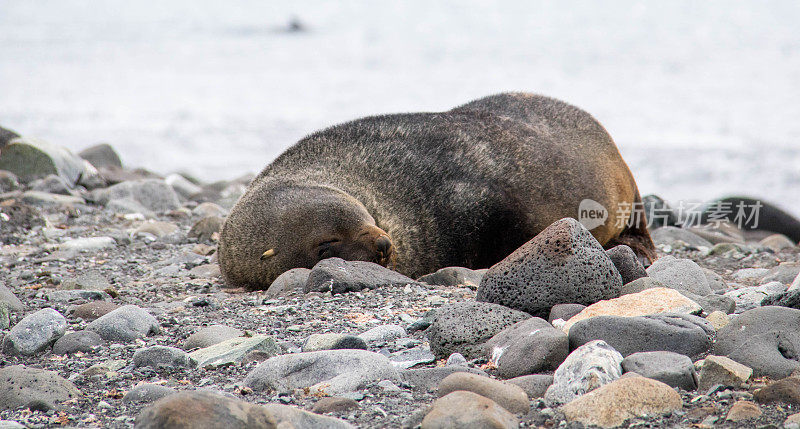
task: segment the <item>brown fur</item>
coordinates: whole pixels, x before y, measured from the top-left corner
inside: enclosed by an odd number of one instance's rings
[[[644,226],[624,229],[625,219],[615,209],[619,203],[631,204],[639,200],[635,182],[610,136],[593,117],[580,109],[549,97],[514,92],[487,97],[446,112],[402,114],[368,117],[319,131],[295,144],[262,171],[230,213],[222,230],[219,255],[222,272],[229,284],[254,289],[266,288],[280,273],[294,267],[310,267],[323,257],[338,256],[345,259],[372,260],[390,266],[413,278],[449,265],[483,268],[493,265],[553,222],[564,217],[576,217],[580,201],[591,198],[609,209],[609,220],[591,231],[601,244],[626,243],[643,256],[652,258],[654,247]],[[391,249],[378,249],[384,232],[391,240]],[[270,248],[276,254],[263,261],[260,256]],[[324,247],[334,239],[335,249]]]

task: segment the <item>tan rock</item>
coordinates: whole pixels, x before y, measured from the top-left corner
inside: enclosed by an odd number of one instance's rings
[[[761,246],[766,247],[776,252],[780,252],[781,250],[788,249],[795,247],[795,243],[790,239],[786,236],[782,234],[773,234],[768,236],[757,243]]]
[[[522,388],[513,384],[504,382],[487,377],[465,372],[456,372],[446,377],[439,383],[438,390],[438,394],[441,398],[455,391],[467,391],[472,392],[492,400],[509,411],[516,414],[520,413],[525,414],[529,411],[530,405],[528,396]]]
[[[749,379],[753,373],[752,369],[729,358],[722,356],[708,355],[705,359],[699,377],[698,386],[698,390],[704,391],[718,384],[722,384],[727,386],[738,387]]]
[[[515,429],[519,427],[519,421],[513,414],[490,399],[472,392],[462,391],[455,391],[436,400],[428,413],[424,418],[421,424],[422,429],[484,428]]]
[[[152,405],[142,410],[136,418],[135,427],[140,428],[163,428],[186,429],[203,427],[208,428],[216,427],[221,428],[277,428],[277,419],[263,407],[236,399],[214,394],[199,392],[182,392],[162,398]]]
[[[748,401],[740,400],[732,405],[726,418],[726,420],[737,422],[745,420],[754,419],[760,417],[762,413],[761,409],[755,403]]]
[[[620,425],[629,418],[660,415],[680,410],[683,405],[680,395],[666,384],[637,375],[623,377],[603,386],[576,399],[565,405],[561,409],[568,421],[578,421],[585,425],[595,425],[605,428],[612,428]]]
[[[725,313],[721,311],[717,310],[718,311],[714,311],[707,316],[706,315],[706,320],[712,325],[715,331],[717,331],[728,324],[730,321],[730,317]]]
[[[800,413],[794,413],[796,414],[789,415],[785,421],[783,425],[784,425],[784,427],[788,429],[791,425],[800,426]]]
[[[640,292],[628,294],[615,299],[600,301],[589,306],[568,320],[562,329],[568,333],[571,326],[579,321],[602,315],[609,316],[635,317],[661,313],[672,312],[694,314],[702,311],[702,307],[691,299],[687,298],[674,289],[659,287],[644,290]]]

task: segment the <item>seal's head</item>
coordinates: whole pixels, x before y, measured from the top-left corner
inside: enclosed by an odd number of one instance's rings
[[[393,251],[391,239],[386,232],[377,226],[375,220],[358,200],[338,189],[323,185],[285,184],[266,182],[262,184],[253,184],[250,189],[233,208],[221,231],[219,251],[220,268],[228,284],[232,286],[241,286],[251,289],[266,289],[278,275],[290,269],[302,267],[311,268],[322,259],[337,257],[347,260],[371,261],[386,266],[390,263]]]

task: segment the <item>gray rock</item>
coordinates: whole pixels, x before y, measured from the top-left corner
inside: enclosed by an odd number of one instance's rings
[[[395,340],[395,339],[404,337],[407,335],[406,331],[402,326],[390,324],[385,325],[380,325],[370,329],[358,335],[358,337],[365,341],[368,345],[377,345]]]
[[[117,152],[108,144],[102,143],[87,148],[78,153],[78,155],[98,169],[112,167],[122,168],[122,164]]]
[[[191,228],[186,237],[197,239],[200,242],[211,242],[214,234],[219,232],[225,220],[221,217],[217,216],[208,216],[197,221]]]
[[[130,198],[115,198],[110,200],[105,204],[105,208],[113,213],[128,214],[132,214],[137,213],[141,214],[146,218],[154,218],[155,214],[137,201]]]
[[[204,327],[188,337],[184,343],[183,349],[190,350],[197,348],[205,348],[222,342],[231,339],[239,337],[243,335],[243,331],[224,325],[217,324]]]
[[[16,138],[3,148],[0,158],[0,170],[6,170],[12,172],[23,182],[27,183],[39,178],[52,174],[62,177],[67,183],[74,184],[87,179],[98,176],[97,170],[90,164],[63,147],[50,144],[40,140],[25,138]]]
[[[178,392],[176,389],[152,383],[147,383],[141,382],[125,394],[122,399],[123,403],[150,403],[167,396],[174,394]]]
[[[263,406],[269,413],[275,417],[280,428],[309,428],[332,429],[355,429],[352,425],[343,420],[308,412],[292,406],[279,404],[267,404]]]
[[[706,268],[701,268],[706,276],[707,281],[710,287],[714,292],[726,290],[728,288],[727,284],[723,278],[718,274],[711,270]]]
[[[99,203],[105,205],[111,200],[128,198],[137,202],[147,209],[153,212],[165,212],[179,208],[180,204],[177,195],[172,188],[162,180],[156,179],[142,179],[144,180],[129,181],[123,182],[104,189],[100,189],[93,192],[93,198]]]
[[[402,369],[407,369],[422,364],[434,363],[437,360],[427,345],[424,345],[393,353],[389,357],[390,360],[395,368]]]
[[[5,337],[3,341],[3,353],[11,355],[16,355],[31,356],[46,350],[49,346],[59,338],[64,335],[67,325],[66,319],[56,310],[49,308],[45,308],[25,317],[12,328]]]
[[[739,390],[743,383],[747,382],[753,373],[752,369],[733,360],[724,356],[707,355],[704,360],[698,382],[698,388],[702,391],[707,391],[714,386],[721,385],[725,387],[732,387]]]
[[[325,350],[348,349],[367,349],[367,344],[363,339],[356,336],[343,334],[326,333],[324,334],[312,334],[307,338],[302,347],[302,351],[307,352]]]
[[[491,267],[482,280],[476,296],[477,301],[496,303],[546,319],[553,305],[564,303],[577,303],[587,305],[606,299],[617,298],[623,281],[613,263],[595,238],[576,219],[566,218],[555,222],[503,260]]]
[[[120,306],[111,302],[105,301],[95,301],[79,305],[71,308],[71,313],[74,317],[81,318],[87,321],[92,321],[119,308]]]
[[[10,192],[19,189],[20,185],[17,176],[13,173],[9,171],[4,170],[0,170],[0,194]]]
[[[183,176],[179,174],[169,174],[164,180],[177,194],[185,199],[190,199],[194,195],[202,192],[202,188],[188,180]]]
[[[639,278],[646,277],[647,273],[644,267],[632,249],[626,245],[619,245],[605,251],[617,269],[621,276],[623,285]]]
[[[710,313],[716,310],[723,311],[727,313],[731,313],[735,307],[735,302],[732,298],[720,295],[710,294],[703,296],[682,290],[678,290],[681,294],[699,304],[706,313]],[[649,289],[663,287],[667,286],[651,277],[643,277],[622,286],[621,295],[636,293]]]
[[[624,372],[635,372],[645,377],[660,381],[672,387],[680,388],[687,391],[691,391],[697,389],[698,378],[692,360],[687,356],[672,352],[664,351],[652,351],[631,354],[622,361],[622,367]]]
[[[692,232],[685,229],[672,226],[667,226],[651,231],[651,238],[656,245],[673,245],[677,242],[683,242],[695,248],[703,247],[712,248],[712,243]]]
[[[437,393],[441,397],[455,391],[466,391],[475,393],[492,400],[514,414],[527,414],[530,408],[529,398],[525,392],[519,386],[490,378],[463,372],[458,372],[448,376],[439,384]]]
[[[160,332],[160,328],[157,320],[146,311],[135,305],[126,305],[108,313],[91,322],[85,329],[98,333],[105,341],[120,342],[130,342],[151,334],[156,334]]]
[[[569,342],[566,334],[543,319],[533,317],[516,323],[504,329],[495,335],[485,343],[486,357],[496,364],[499,378],[512,378],[556,369],[566,358],[569,354]]]
[[[8,304],[4,302],[0,302],[0,330],[8,330],[11,326],[11,318],[10,314],[11,314],[10,308]]]
[[[516,385],[523,389],[530,399],[540,398],[544,396],[546,391],[553,383],[554,378],[553,375],[543,374],[533,374],[513,378],[505,381],[507,382]]]
[[[735,271],[732,275],[733,279],[739,281],[756,281],[760,279],[769,274],[770,270],[766,268],[743,268]]]
[[[62,177],[52,174],[43,178],[35,180],[29,184],[29,189],[35,191],[47,193],[51,194],[72,195],[71,190],[73,186],[65,181]]]
[[[551,407],[567,403],[580,396],[619,378],[622,374],[621,363],[623,359],[622,355],[604,342],[597,340],[583,345],[571,353],[555,372],[553,384],[548,388],[544,396],[546,404]]]
[[[278,423],[274,415],[263,406],[252,404],[222,395],[201,391],[181,392],[161,398],[151,405],[144,409],[136,416],[135,428],[172,429],[209,428],[276,428]]]
[[[133,356],[133,363],[134,367],[150,367],[155,369],[166,368],[194,368],[198,363],[188,355],[184,350],[173,347],[156,345],[136,351]]]
[[[60,408],[62,402],[82,396],[80,391],[69,381],[61,377],[55,372],[34,368],[28,368],[22,365],[14,365],[0,369],[0,410],[11,410],[26,407],[30,404],[35,404],[41,408],[52,409]]]
[[[800,262],[783,262],[771,269],[770,272],[761,279],[761,283],[766,283],[776,281],[780,282],[786,285],[790,285],[797,276],[800,275]]]
[[[680,292],[689,292],[696,295],[705,296],[713,293],[705,273],[699,265],[688,259],[677,259],[669,256],[665,256],[656,260],[647,270],[648,275],[661,283],[666,287],[674,289]]]
[[[273,356],[279,352],[279,348],[272,337],[264,335],[257,335],[250,337],[239,337],[230,339],[208,347],[200,349],[190,353],[190,357],[195,360],[200,368],[215,368],[226,365],[242,362],[247,355],[252,352],[257,351]]]
[[[759,246],[767,248],[777,253],[783,250],[795,248],[796,243],[786,236],[782,234],[773,234],[759,241]]]
[[[55,302],[69,302],[79,300],[93,301],[110,299],[110,295],[106,292],[95,290],[83,290],[79,289],[77,290],[58,290],[47,293],[47,300]]]
[[[26,427],[19,423],[15,421],[9,420],[0,420],[0,429],[26,429]]]
[[[655,279],[651,277],[643,277],[630,282],[622,286],[621,291],[621,295],[626,295],[641,292],[648,289],[664,287],[668,287],[668,286]]]
[[[272,389],[279,391],[292,391],[297,388],[311,388],[311,392],[322,392],[334,395],[360,390],[371,383],[383,380],[399,381],[399,374],[385,356],[364,350],[330,350],[324,351],[300,353],[277,356],[266,360],[249,373],[243,383],[257,392]]]
[[[553,306],[551,310],[549,315],[548,322],[552,323],[556,320],[561,320],[566,321],[580,312],[587,307],[581,304],[558,304]]]
[[[760,303],[761,306],[779,306],[797,309],[800,309],[800,290],[796,289],[791,289],[784,292],[767,296]]]
[[[9,288],[6,287],[4,283],[0,279],[0,302],[8,304],[9,309],[13,312],[19,312],[24,311],[25,307],[24,305]]]
[[[483,355],[485,342],[508,326],[531,317],[528,313],[511,309],[497,304],[470,301],[446,305],[436,311],[433,322],[426,332],[432,352],[439,358],[444,358],[455,352],[460,353],[470,360]]]
[[[704,354],[711,348],[714,330],[710,323],[701,317],[676,313],[664,313],[651,315],[632,317],[610,316],[598,316],[580,321],[572,326],[569,331],[570,348],[575,348],[596,340],[602,340],[624,356],[639,352],[654,351],[670,351],[696,358]]]
[[[776,380],[784,378],[800,367],[800,363],[796,357],[800,355],[800,333],[797,329],[800,324],[800,310],[775,306],[765,306],[746,311],[732,319],[730,323],[718,331],[713,350],[714,355],[725,356],[753,369],[753,375],[757,377],[766,376]]]
[[[477,288],[487,269],[475,270],[462,267],[445,267],[433,273],[424,275],[416,280],[430,285],[445,286],[467,286],[473,288]]]
[[[276,297],[285,295],[294,292],[303,293],[310,274],[311,270],[306,268],[294,268],[283,273],[277,277],[266,291],[266,296],[271,297]]]
[[[222,207],[217,204],[210,202],[204,202],[199,204],[194,208],[192,210],[192,215],[198,217],[218,216],[223,218],[228,215],[228,211]]]
[[[116,242],[112,237],[103,236],[99,237],[86,237],[67,240],[59,245],[59,249],[70,252],[91,252],[116,247]]]
[[[465,357],[459,353],[452,353],[447,359],[445,365],[448,366],[467,366],[467,361]]]
[[[56,341],[53,346],[53,353],[59,355],[69,355],[77,352],[90,353],[102,347],[105,343],[101,337],[96,333],[91,331],[82,330],[75,332],[69,333],[63,336]]]
[[[323,397],[315,403],[312,412],[319,414],[323,414],[333,412],[344,412],[360,408],[358,402],[350,398],[338,397]]]
[[[433,391],[439,384],[442,380],[451,374],[458,372],[465,372],[489,377],[485,372],[474,368],[463,366],[447,366],[445,367],[439,367],[415,369],[409,369],[399,372],[404,382],[414,387],[415,390],[424,391]]]
[[[417,284],[414,280],[380,265],[371,262],[359,261],[346,261],[340,258],[328,258],[319,262],[312,268],[304,290],[306,292],[331,292],[335,294],[384,287],[403,286],[409,284]]]
[[[24,203],[39,207],[52,207],[74,205],[85,204],[85,200],[80,197],[68,195],[55,194],[31,190],[25,192],[20,196],[20,200]]]
[[[736,308],[736,314],[761,306],[761,302],[766,298],[774,295],[778,295],[786,291],[787,287],[785,284],[775,281],[758,286],[740,288],[726,293],[723,295],[734,300]]]

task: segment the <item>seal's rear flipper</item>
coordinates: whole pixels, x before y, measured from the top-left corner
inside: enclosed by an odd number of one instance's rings
[[[626,245],[630,247],[639,258],[645,267],[649,266],[658,258],[654,244],[647,228],[647,218],[641,198],[637,190],[631,215],[631,220],[619,236],[609,241],[604,247],[606,250],[618,245]]]

